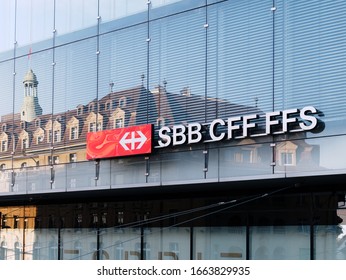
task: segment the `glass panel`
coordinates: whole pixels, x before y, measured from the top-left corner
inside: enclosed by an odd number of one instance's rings
[[[11,192],[12,190],[11,184],[12,182],[12,170],[1,170],[0,173],[0,193],[4,193]]]
[[[293,226],[257,226],[250,228],[250,259],[261,260],[305,260],[310,259],[310,234],[309,230],[305,231],[301,231],[301,227]]]
[[[205,19],[205,9],[195,10],[154,21],[150,23],[150,39],[149,54],[150,58],[149,65],[150,74],[149,79],[149,84],[151,92],[150,111],[151,121],[158,126],[158,120],[161,119],[166,126],[176,123],[198,121],[205,122],[205,116],[204,110],[206,105],[205,100],[205,36],[206,32],[204,27]]]
[[[108,186],[109,187],[111,183],[111,173],[110,175],[111,169],[111,161],[109,160],[101,160],[103,161],[99,161],[99,176],[97,182],[97,186],[101,186],[104,187]],[[97,170],[96,171],[97,173]]]
[[[346,260],[346,245],[345,241],[346,231],[346,209],[339,209],[335,212],[331,212],[330,215],[331,221],[335,221],[335,224],[327,225],[320,225],[315,227],[315,233],[314,237],[315,247],[315,259],[322,260]]]
[[[22,193],[26,193],[27,189],[27,173],[26,168],[21,168],[23,169],[14,169],[14,179],[15,177],[14,184],[12,190],[14,192]]]
[[[33,248],[31,252],[29,251],[26,253],[31,254],[32,254],[32,259],[35,260],[58,260],[58,230],[56,229],[42,229],[33,231],[35,233],[33,245],[32,246]]]
[[[0,33],[0,61],[13,57],[13,53],[12,49],[14,48],[15,36],[15,6],[16,2],[11,0],[5,0],[1,2],[2,7],[0,10],[0,26],[7,28],[1,28]]]
[[[25,0],[17,0],[16,19],[17,20],[16,24],[17,28],[16,33],[18,46],[19,48],[16,53],[18,56],[31,53],[33,52],[51,47],[53,43],[52,38],[53,38],[54,20],[54,0],[33,0],[29,1]],[[40,43],[33,46],[33,44],[39,42]]]
[[[2,233],[1,232],[2,237],[0,240],[0,260],[22,260],[23,256],[22,254],[23,252],[23,234],[22,229],[13,229],[10,228],[6,229],[1,229]],[[7,222],[12,224],[8,218]]]
[[[146,167],[144,157],[143,159],[135,158],[122,158],[118,159],[111,160],[111,184],[112,188],[122,187],[120,186],[135,184],[139,184],[143,185],[146,181]]]
[[[344,144],[346,140],[346,136],[334,136],[330,137],[315,138],[303,140],[295,140],[276,143],[276,160],[275,173],[281,173],[285,172],[288,174],[294,174],[308,172],[317,172],[322,173],[330,171],[339,171],[343,174],[346,167],[346,153],[344,148]]]
[[[86,229],[66,228],[61,231],[61,236],[63,247],[63,251],[62,249],[63,254],[62,259],[67,260],[97,260],[97,230]]]
[[[15,132],[18,135],[16,143],[14,162],[14,166],[19,168],[24,167],[35,167],[39,165],[43,165],[48,164],[44,155],[51,152],[49,143],[47,143],[47,132],[45,128],[49,120],[52,106],[52,68],[51,63],[53,55],[53,50],[38,52],[27,57],[26,56],[16,60],[16,69],[17,73],[15,83],[15,112],[14,116]],[[28,186],[30,190],[33,186]],[[36,176],[31,173],[30,176]],[[40,149],[40,153],[36,152]]]
[[[277,12],[275,18],[276,57],[275,70],[275,91],[277,96],[282,96],[281,102],[275,101],[279,108],[299,108],[309,105],[313,105],[322,112],[325,125],[324,135],[345,133],[345,122],[346,114],[344,109],[346,102],[346,96],[343,90],[346,85],[346,74],[344,70],[346,65],[346,46],[345,42],[346,22],[342,19],[346,11],[346,6],[340,1],[336,3],[329,1],[324,1],[304,3],[290,0],[286,1],[279,0],[277,4]],[[314,135],[308,133],[309,137]]]
[[[114,229],[107,229],[107,231],[103,232],[101,236],[102,248],[102,259],[121,260],[140,260],[141,258],[140,252],[141,232],[140,228],[116,228]]]
[[[219,4],[208,7],[208,23],[209,25],[207,33],[208,60],[208,97],[215,98],[220,101],[217,108],[217,115],[220,117],[240,116],[253,113],[268,112],[272,111],[273,103],[273,14],[270,9],[272,6],[272,0],[258,0],[256,1],[225,1]]]
[[[16,88],[16,100],[15,113],[21,113],[22,109],[32,100],[36,100],[32,103],[37,103],[35,109],[37,113],[28,119],[26,115],[19,116],[29,122],[33,121],[37,117],[51,113],[52,101],[52,70],[53,50],[46,50],[23,57],[16,60],[16,80],[15,84]],[[32,127],[36,128],[35,122]],[[43,125],[44,121],[40,124]]]
[[[100,13],[102,20],[102,24],[100,27],[100,32],[102,33],[107,32],[124,27],[134,25],[143,22],[147,20],[147,11],[148,9],[146,0],[130,0],[132,1],[124,0],[100,0]]]
[[[118,126],[129,126],[147,123],[147,94],[143,85],[143,76],[147,70],[147,58],[146,25],[140,25],[132,28],[128,28],[107,34],[100,37],[100,54],[98,90],[99,94],[99,102],[104,122],[103,129],[112,129]]]
[[[73,112],[74,116],[78,114],[76,109],[78,105],[86,105],[96,98],[97,63],[96,46],[96,38],[92,38],[62,47],[56,48],[55,86],[54,84],[54,114],[64,113],[69,110]],[[83,113],[88,111],[83,110]],[[65,117],[70,117],[69,115]]]
[[[27,171],[27,189],[28,193],[43,192],[50,191],[51,189],[51,179],[52,175],[51,172],[52,170],[50,166],[39,166],[41,167],[31,168]]]
[[[219,164],[220,150],[216,148],[211,148],[207,149],[208,154],[206,156],[206,174],[206,179],[214,179],[218,180],[219,176]]]
[[[151,0],[150,3],[151,1],[150,19],[154,19],[171,15],[177,13],[183,12],[191,9],[201,7],[205,5],[205,0]]]
[[[66,173],[67,188],[68,190],[72,190],[80,188],[94,188],[96,185],[96,166],[93,161],[89,161],[91,162],[80,162],[76,163],[66,164],[66,168],[67,174]],[[64,174],[62,174],[62,178],[64,178]]]
[[[151,183],[160,183],[161,181],[161,165],[160,156],[158,155],[153,155],[155,156],[150,156],[148,163],[148,182]]]
[[[214,260],[233,260],[246,259],[246,227],[222,227],[202,228],[196,227],[198,228],[194,228],[194,259],[199,260],[207,260],[205,259]]]
[[[46,191],[50,189],[50,174],[47,174],[47,167],[44,166],[42,167],[27,168],[27,193],[41,191]]]
[[[204,179],[205,154],[203,154],[203,150],[195,150],[197,151],[180,152],[176,151],[171,153],[165,153],[161,154],[161,159],[162,163],[161,167],[162,181],[163,183],[172,182],[186,181],[193,180],[200,180]]]
[[[146,230],[144,234],[145,245],[146,251],[145,259],[150,260],[190,260],[190,228],[170,227],[172,228],[151,228]]]
[[[220,178],[226,178],[244,176],[264,175],[268,175],[272,174],[272,169],[271,165],[272,157],[272,151],[270,146],[268,143],[262,144],[255,144],[254,140],[246,139],[241,141],[238,146],[232,147],[228,147],[220,148],[220,156],[219,154],[220,166],[219,170],[220,174]]]
[[[5,170],[12,168],[12,158],[11,153],[13,149],[15,138],[12,137],[14,131],[12,126],[13,120],[13,111],[14,91],[13,84],[15,77],[13,74],[14,63],[13,59],[9,61],[3,62],[0,63],[0,81],[3,85],[3,89],[2,100],[3,104],[7,104],[7,106],[1,106],[0,109],[1,122],[0,123],[0,156],[1,160],[0,167]],[[7,188],[6,181],[11,180],[11,174],[4,174],[1,176],[4,181],[2,181],[6,184],[2,186],[6,189]]]
[[[60,0],[56,1],[55,8],[55,28],[57,32],[56,44],[58,45],[64,43],[75,41],[87,37],[92,36],[97,34],[98,0],[90,0],[86,1],[82,0],[76,0],[72,1],[68,0]],[[96,48],[94,50],[96,53]],[[81,32],[74,32],[79,31]]]

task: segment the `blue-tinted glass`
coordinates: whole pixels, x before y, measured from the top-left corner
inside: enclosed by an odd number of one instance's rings
[[[205,121],[205,116],[203,112],[205,105],[205,31],[204,25],[205,19],[205,8],[199,9],[154,21],[150,23],[150,28],[149,71],[149,84],[153,99],[151,113],[153,119],[162,117],[165,125],[190,121]]]
[[[72,1],[66,0],[60,0],[56,1],[55,8],[55,24],[54,28],[56,31],[56,35],[57,37],[55,42],[57,46],[58,45],[70,42],[87,37],[97,35],[98,13],[98,0],[91,0],[87,1],[81,0],[76,0]]]
[[[308,105],[312,105],[319,109],[323,114],[322,118],[325,123],[325,135],[345,132],[344,120],[346,116],[344,108],[346,104],[346,95],[344,89],[346,85],[346,38],[346,24],[343,19],[346,12],[346,8],[343,1],[312,1],[308,2],[286,1],[278,1],[275,23],[276,37],[275,49],[276,53],[275,82],[275,99],[281,101],[277,103],[278,108],[300,107]],[[282,98],[278,98],[281,94]]]
[[[14,48],[15,36],[15,1],[9,0],[5,0],[1,2],[0,17],[0,26],[3,26],[0,30],[0,61],[13,57],[13,53],[12,49]]]
[[[54,0],[35,0],[31,1],[23,0],[18,0],[16,7],[16,40],[18,45],[17,56],[26,55],[52,46],[52,41],[54,25]]]
[[[100,0],[100,14],[101,18],[100,33],[108,32],[145,22],[148,20],[147,11],[148,11],[147,0],[130,0],[132,1],[125,0]]]
[[[201,7],[205,5],[205,0],[184,0],[186,1],[178,0],[151,0],[150,9],[150,19],[153,19],[160,18],[186,11],[192,9]]]

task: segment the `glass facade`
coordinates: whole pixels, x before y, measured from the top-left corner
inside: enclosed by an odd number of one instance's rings
[[[322,176],[343,175],[346,169],[345,150],[346,114],[343,109],[346,102],[346,23],[343,19],[346,9],[344,1],[330,1],[258,0],[252,1],[228,0],[90,0],[86,1],[52,0],[3,0],[0,12],[0,38],[0,77],[2,97],[0,113],[0,206],[11,197],[37,197],[41,194],[79,196],[77,192],[119,191],[152,188],[158,192],[179,186],[188,190],[198,186],[204,190],[210,184],[231,187],[233,182],[246,181],[250,190],[260,181]],[[40,233],[31,236],[24,230],[3,227],[0,242],[0,258],[8,260],[11,246],[15,259],[20,255],[29,258],[24,240],[16,242],[13,236],[22,236],[31,241],[32,259],[89,259],[93,258],[128,259],[215,259],[327,259],[344,258],[339,231],[341,222],[325,220],[315,223],[302,217],[302,223],[295,221],[280,225],[242,222],[236,225],[206,223],[162,231],[160,226],[139,227],[140,240],[135,237],[138,233],[125,226],[118,237],[113,230],[104,232],[85,225],[77,232],[73,223],[63,229],[59,227],[40,227]],[[151,123],[154,127],[153,140],[159,141],[158,130],[163,126],[199,123],[207,126],[218,118],[230,123],[230,117],[254,115],[260,116],[255,128],[263,132],[265,112],[273,112],[282,117],[283,111],[311,106],[317,109],[318,127],[313,131],[297,131],[293,133],[280,133],[280,129],[261,137],[237,137],[222,141],[154,148],[150,155],[96,160],[86,160],[87,133]],[[294,129],[291,120],[298,121],[297,111],[288,117],[288,129]],[[339,202],[328,206],[325,211],[337,211]],[[268,245],[262,239],[274,241]],[[175,196],[179,196],[181,189],[177,189]],[[240,126],[241,117],[235,124]],[[330,192],[327,186],[322,191]]]

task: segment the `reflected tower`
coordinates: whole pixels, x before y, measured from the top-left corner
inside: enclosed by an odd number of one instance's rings
[[[38,83],[37,78],[32,69],[30,69],[25,76],[23,81],[24,87],[24,97],[23,104],[21,108],[21,120],[23,121],[30,122],[36,118],[37,116],[42,115],[42,109],[40,105],[39,106],[37,90]]]

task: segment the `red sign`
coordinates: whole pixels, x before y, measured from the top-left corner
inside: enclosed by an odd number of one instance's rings
[[[107,158],[125,156],[144,154],[151,153],[152,149],[152,124],[142,125],[115,129],[111,130],[107,130],[95,132],[89,132],[87,135],[87,147],[86,156],[88,160],[93,159]]]

